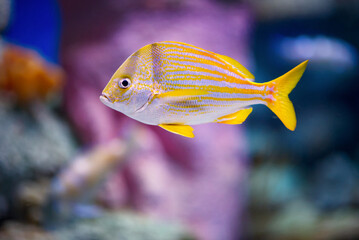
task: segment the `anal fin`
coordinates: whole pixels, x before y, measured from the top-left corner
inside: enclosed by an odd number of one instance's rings
[[[219,118],[215,120],[215,122],[225,124],[242,124],[246,119],[252,111],[252,108],[246,108],[248,109],[243,109],[236,112]]]
[[[158,126],[170,132],[186,137],[193,138],[194,136],[193,132],[193,128],[192,127],[187,125],[171,124],[160,124]]]

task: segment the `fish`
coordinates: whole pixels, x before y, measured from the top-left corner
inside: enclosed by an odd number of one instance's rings
[[[215,123],[236,125],[244,122],[252,111],[252,105],[262,104],[267,106],[282,122],[288,129],[294,131],[297,123],[294,107],[288,96],[302,76],[309,60],[304,61],[285,74],[271,81],[264,83],[254,83],[254,76],[239,62],[227,56],[218,54],[186,43],[166,41],[149,44],[141,48],[128,57],[113,75],[102,92],[100,99],[103,104],[128,116],[140,122],[151,125],[156,125],[170,132],[186,137],[194,138],[192,125],[208,123]]]

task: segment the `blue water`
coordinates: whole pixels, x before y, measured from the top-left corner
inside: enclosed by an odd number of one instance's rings
[[[59,6],[57,0],[12,0],[12,10],[9,24],[3,34],[4,39],[9,42],[29,48],[33,49],[40,53],[43,57],[49,61],[56,63],[58,62],[58,55],[60,31],[61,23]]]

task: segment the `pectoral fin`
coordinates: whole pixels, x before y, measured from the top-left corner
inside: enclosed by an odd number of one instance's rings
[[[190,126],[187,125],[163,124],[158,125],[158,126],[170,132],[186,137],[193,138],[194,136],[193,132],[193,128]]]
[[[242,72],[245,77],[249,80],[253,81],[255,77],[254,77],[252,73],[251,73],[241,64],[237,61],[229,57],[224,55],[216,54],[216,56],[222,59],[231,64],[237,68],[238,68],[240,72]]]
[[[246,108],[248,109],[243,109],[237,112],[221,117],[216,120],[217,123],[228,124],[242,124],[246,119],[252,111],[252,108]]]

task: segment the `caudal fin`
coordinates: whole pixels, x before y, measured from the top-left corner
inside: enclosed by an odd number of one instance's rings
[[[268,98],[267,106],[272,110],[288,129],[294,131],[296,127],[297,122],[295,112],[293,105],[288,96],[291,91],[295,87],[302,76],[307,66],[308,60],[306,60],[285,74],[267,83],[266,82],[267,87],[267,91],[272,94],[272,98]]]

